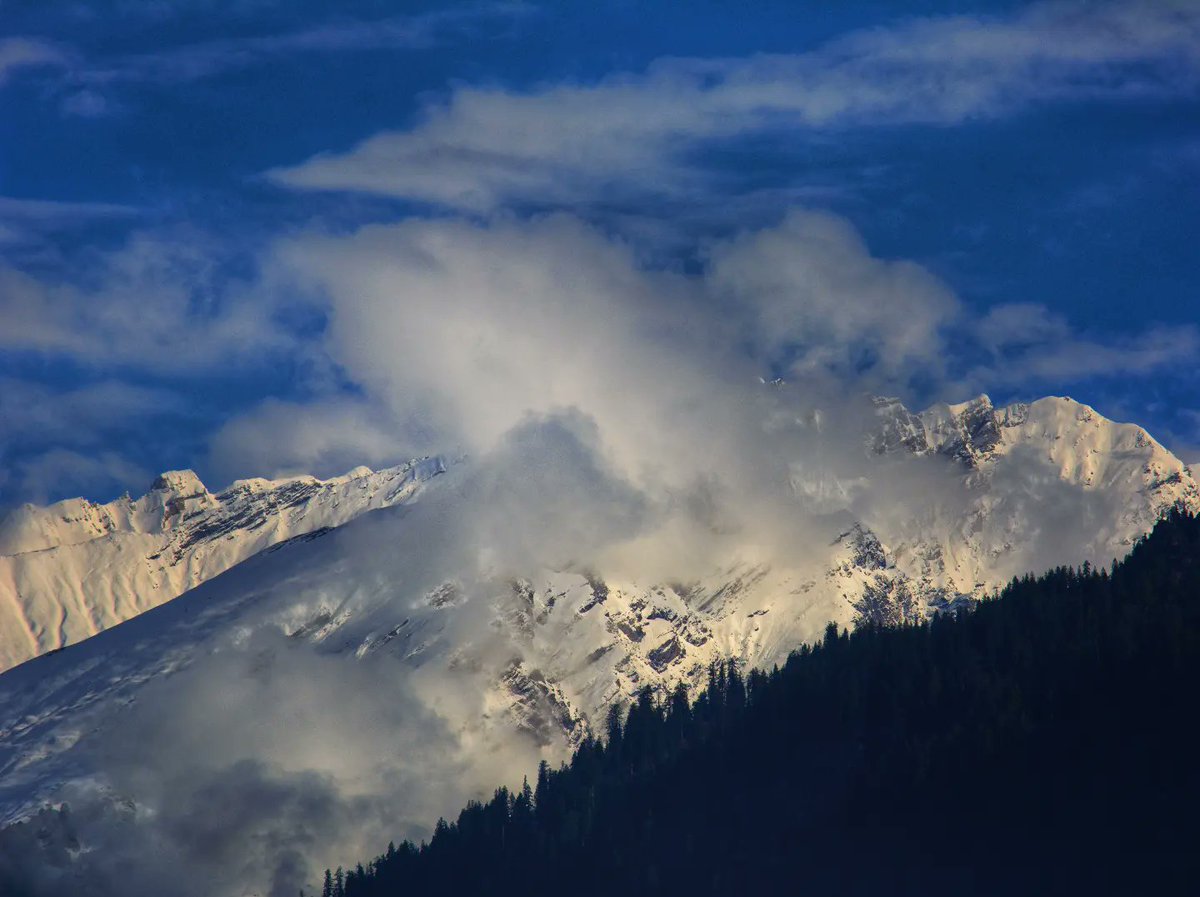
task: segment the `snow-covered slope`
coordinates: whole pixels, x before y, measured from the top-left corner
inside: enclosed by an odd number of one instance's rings
[[[0,672],[42,653],[75,643],[171,599],[276,543],[349,521],[365,511],[405,501],[443,466],[434,458],[374,472],[364,466],[328,481],[306,476],[277,480],[241,479],[218,494],[211,493],[191,470],[162,473],[146,494],[136,500],[126,496],[102,505],[77,497],[42,508],[28,505],[13,510],[0,524]]]
[[[1200,511],[1200,489],[1190,469],[1138,426],[1109,421],[1091,408],[1067,398],[1052,397],[995,410],[986,395],[959,405],[938,405],[918,415],[891,400],[876,400],[882,426],[871,447],[879,454],[947,458],[962,471],[962,491],[926,506],[915,516],[907,516],[902,508],[877,524],[899,567],[921,593],[980,594],[1024,572],[1064,563],[1106,564],[1123,555],[1173,505]]]
[[[386,484],[357,485],[364,477],[306,486],[335,506],[356,488],[371,494],[354,508],[382,507],[337,528],[259,554],[168,603],[74,646],[0,675],[0,821],[15,821],[46,801],[83,801],[95,813],[69,837],[92,838],[106,811],[160,840],[188,828],[170,815],[180,798],[162,782],[207,782],[220,764],[253,756],[259,777],[321,772],[363,820],[373,797],[387,798],[386,825],[340,847],[364,855],[396,834],[413,833],[499,779],[514,782],[540,757],[558,758],[600,723],[608,706],[627,700],[641,687],[698,686],[716,658],[769,667],[832,622],[899,622],[977,599],[1019,572],[1058,563],[1108,563],[1175,504],[1200,512],[1200,490],[1190,471],[1139,427],[1115,423],[1066,398],[996,409],[982,398],[915,414],[890,399],[876,402],[878,421],[861,452],[877,475],[827,489],[792,478],[798,505],[821,492],[821,512],[808,521],[805,551],[765,553],[731,535],[683,581],[638,577],[626,565],[570,562],[517,569],[493,553],[509,526],[550,542],[585,520],[620,532],[626,519],[605,506],[572,509],[570,484],[550,477],[546,486],[521,463],[506,470],[526,485],[477,476],[470,460],[425,483],[444,466],[432,460],[389,473]],[[73,524],[72,533],[154,530],[157,511],[139,510],[113,524]],[[196,503],[187,522],[217,513],[231,498],[208,496],[189,484],[177,501]],[[561,494],[531,519],[518,516],[531,497],[549,488]],[[183,538],[172,528],[152,535],[170,545],[215,544]],[[26,525],[20,537],[36,547],[42,530]],[[187,852],[184,842],[162,843],[155,850]],[[328,731],[354,735],[327,743]],[[171,505],[165,494],[147,507]]]

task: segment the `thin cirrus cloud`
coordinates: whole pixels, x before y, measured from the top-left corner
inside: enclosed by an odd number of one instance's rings
[[[0,245],[9,242],[20,242],[30,239],[38,233],[73,228],[97,219],[131,218],[140,212],[136,207],[117,203],[60,201],[56,200],[28,199],[0,196]],[[6,232],[12,236],[7,239],[2,235]]]
[[[0,377],[0,506],[15,498],[43,502],[66,491],[112,491],[143,487],[151,481],[146,470],[114,449],[139,421],[176,421],[188,413],[183,403],[171,392],[108,379],[60,390],[10,377]]]
[[[137,232],[117,251],[92,254],[78,262],[76,276],[35,276],[10,265],[0,265],[0,350],[66,359],[97,371],[116,366],[176,375],[200,374],[233,365],[258,364],[272,358],[301,351],[293,331],[280,321],[292,300],[225,275],[221,266],[223,245],[194,231]]]
[[[124,56],[83,67],[76,75],[78,80],[93,87],[114,82],[186,82],[199,80],[233,70],[242,69],[301,54],[356,52],[392,49],[402,50],[429,47],[474,28],[483,22],[522,15],[526,8],[517,4],[495,3],[471,6],[461,9],[369,20],[345,19],[301,29],[184,44],[161,51]]]
[[[117,85],[144,84],[183,84],[303,55],[426,48],[464,37],[484,23],[517,18],[530,11],[524,4],[497,2],[411,15],[393,16],[371,20],[344,18],[305,28],[181,44],[159,51],[95,58],[36,36],[0,39],[0,87],[19,70],[54,69],[52,76],[64,92],[60,101],[61,113],[73,117],[98,119],[125,108],[112,89]],[[137,10],[124,10],[126,16]]]
[[[1010,19],[965,16],[917,20],[897,26],[854,32],[808,53],[711,60],[662,59],[641,74],[612,75],[593,84],[558,85],[527,92],[471,87],[456,88],[445,102],[428,107],[422,121],[408,130],[379,133],[345,153],[324,154],[297,165],[268,171],[271,180],[291,188],[372,192],[421,200],[469,211],[486,212],[511,202],[565,203],[612,190],[613,184],[639,183],[660,193],[678,192],[694,182],[683,156],[698,144],[748,133],[801,128],[832,128],[914,123],[947,124],[1005,114],[1037,103],[1093,99],[1122,100],[1195,94],[1200,84],[1200,7],[1182,1],[1096,5],[1075,3],[1039,4]]]
[[[69,63],[70,57],[68,53],[56,45],[36,37],[18,36],[15,37],[0,38],[0,87],[18,70],[46,66],[62,67]]]
[[[1011,303],[993,307],[975,323],[973,330],[985,361],[972,370],[970,377],[974,382],[1002,385],[1049,384],[1100,376],[1144,376],[1172,365],[1189,364],[1200,352],[1200,330],[1189,324],[1177,323],[1169,327],[1156,326],[1109,341],[1086,337],[1065,317],[1037,303]]]

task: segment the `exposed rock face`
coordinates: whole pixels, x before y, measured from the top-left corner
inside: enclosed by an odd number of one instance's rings
[[[969,468],[975,468],[990,458],[1001,442],[1003,427],[1020,425],[1029,406],[1013,405],[998,414],[986,394],[959,405],[939,405],[915,415],[895,399],[883,398],[874,400],[881,422],[871,447],[879,454],[904,450],[918,456],[933,452],[950,457]]]
[[[908,410],[897,398],[877,397],[874,402],[880,423],[872,438],[871,447],[877,455],[901,450],[920,455],[928,451],[929,445],[925,425],[920,416]]]
[[[947,458],[962,471],[963,495],[942,513],[898,523],[880,534],[900,571],[913,582],[916,593],[932,608],[952,606],[959,596],[977,596],[1030,569],[1087,560],[1103,564],[1126,553],[1133,542],[1173,506],[1200,510],[1200,489],[1189,468],[1137,426],[1109,421],[1089,407],[1067,398],[1051,398],[995,409],[986,395],[959,405],[939,405],[914,415],[895,400],[876,400],[879,427],[868,448],[880,455]]]
[[[539,669],[527,669],[523,661],[516,659],[500,676],[498,694],[512,700],[504,708],[519,731],[531,737],[540,746],[545,748],[557,745],[564,737],[571,748],[577,747],[591,730],[588,723],[564,696],[560,686],[547,680]]]

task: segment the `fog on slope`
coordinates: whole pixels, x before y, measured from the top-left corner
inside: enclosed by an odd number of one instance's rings
[[[544,743],[517,731],[495,702],[495,673],[528,653],[490,599],[541,571],[568,571],[645,584],[697,581],[738,563],[800,568],[826,557],[831,541],[856,520],[956,519],[971,501],[961,469],[944,459],[870,453],[867,436],[879,422],[868,393],[939,375],[941,330],[963,313],[947,290],[918,266],[874,260],[847,224],[826,214],[794,213],[779,228],[714,247],[701,276],[643,267],[633,250],[563,216],[525,222],[416,221],[341,235],[310,234],[279,245],[271,265],[276,285],[315,291],[330,305],[329,357],[363,390],[337,417],[391,428],[397,447],[465,454],[409,508],[376,511],[324,537],[260,557],[137,619],[0,678],[0,710],[14,722],[1,741],[6,801],[23,789],[70,805],[69,821],[45,817],[0,837],[0,875],[29,893],[287,895],[315,886],[319,867],[371,855],[393,838],[422,835],[435,819],[500,783],[516,785],[541,756],[563,757],[566,738]],[[293,468],[360,438],[346,428],[293,444],[277,405],[261,421],[250,415],[230,425],[240,451],[257,440],[287,453],[278,464]],[[1053,495],[1067,524],[1080,488]],[[417,631],[402,653],[384,646]],[[760,382],[784,371],[786,388]],[[296,407],[297,432],[312,435]]]
[[[520,574],[539,569],[635,563],[653,533],[671,528],[682,548],[675,561],[658,556],[663,571],[685,571],[699,549],[717,553],[735,550],[740,538],[714,525],[721,511],[713,494],[660,501],[637,489],[610,467],[597,450],[598,429],[576,411],[521,421],[488,453],[453,467],[409,508],[378,511],[321,538],[260,556],[171,603],[67,650],[40,658],[0,679],[0,707],[15,726],[6,733],[4,800],[24,789],[46,788],[45,797],[70,806],[66,818],[49,814],[0,835],[0,880],[16,893],[214,895],[253,892],[290,895],[317,882],[315,862],[333,864],[379,850],[391,838],[425,836],[434,819],[535,767],[540,756],[565,757],[564,740],[546,746],[513,731],[504,715],[489,706],[495,671],[526,651],[496,619],[490,599]],[[420,630],[420,646],[403,652],[372,649],[400,616]],[[52,738],[28,745],[19,731],[59,712]],[[429,607],[428,596],[453,583],[457,614]],[[309,638],[332,620],[340,623],[330,638]],[[48,764],[35,750],[56,754]]]

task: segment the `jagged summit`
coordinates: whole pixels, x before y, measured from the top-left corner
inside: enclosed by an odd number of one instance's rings
[[[150,491],[168,491],[182,497],[190,497],[208,494],[208,490],[195,472],[189,469],[165,471],[157,477],[150,487]]]
[[[445,469],[440,459],[426,458],[376,472],[364,466],[325,481],[312,476],[238,481],[214,496],[192,470],[166,471],[154,480],[148,493],[136,499],[125,496],[103,504],[76,497],[44,507],[26,505],[12,511],[0,526],[0,671],[47,651],[81,640],[172,598],[270,546],[293,537],[340,525],[364,512],[402,502],[412,497],[423,482]]]
[[[1068,397],[1045,397],[1030,403],[1014,403],[997,409],[985,393],[958,404],[938,403],[916,414],[895,397],[876,397],[874,401],[879,423],[869,445],[877,455],[903,451],[918,455],[937,454],[948,456],[970,469],[979,469],[999,455],[1005,454],[1019,446],[1045,442],[1049,455],[1063,460],[1066,468],[1090,466],[1082,455],[1106,456],[1114,452],[1149,450],[1151,463],[1160,467],[1183,470],[1185,466],[1140,426],[1111,421],[1087,405]],[[1068,469],[1063,476],[1073,479]]]

